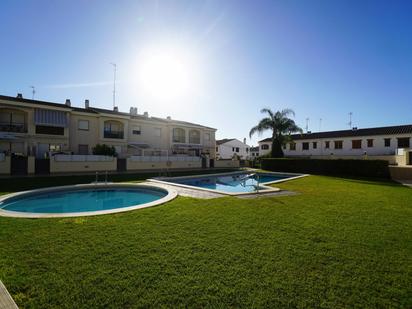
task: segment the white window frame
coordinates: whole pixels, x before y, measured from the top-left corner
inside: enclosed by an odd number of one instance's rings
[[[89,120],[79,119],[78,122],[78,130],[87,131],[89,131],[90,127],[90,125]],[[87,129],[86,127],[82,127],[81,123],[82,124],[87,124]]]

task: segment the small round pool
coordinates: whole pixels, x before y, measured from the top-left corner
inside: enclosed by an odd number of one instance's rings
[[[104,214],[127,211],[161,204],[174,198],[176,193],[165,189],[149,185],[137,184],[88,184],[81,185],[58,187],[28,191],[23,192],[0,197],[0,215],[4,216],[37,218],[46,217],[66,217],[83,216]]]

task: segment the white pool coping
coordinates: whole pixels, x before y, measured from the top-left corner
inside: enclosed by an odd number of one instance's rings
[[[80,184],[45,188],[18,192],[0,196],[0,204],[10,198],[21,196],[28,194],[33,194],[50,192],[59,191],[67,189],[77,189],[103,187],[111,188],[115,187],[122,188],[131,188],[135,189],[138,188],[159,190],[168,192],[166,196],[155,201],[138,205],[133,205],[131,206],[104,210],[81,212],[57,213],[43,213],[23,212],[11,211],[0,208],[0,216],[4,217],[25,218],[56,218],[75,217],[92,216],[124,212],[151,207],[160,205],[170,201],[177,197],[177,193],[175,190],[158,186],[154,184],[144,184],[140,183],[136,184],[128,183],[101,183],[95,184]]]
[[[283,182],[309,176],[308,174],[287,173],[277,172],[253,171],[248,171],[244,171],[221,173],[205,174],[188,176],[168,177],[158,177],[147,180],[150,182],[164,184],[171,186],[175,186],[195,190],[204,191],[222,194],[232,196],[249,195],[270,193],[277,192],[281,191],[281,189],[268,186],[269,185]],[[180,180],[201,178],[205,178],[217,176],[228,176],[242,174],[250,174],[255,173],[266,175],[278,175],[291,176],[291,177],[268,182],[260,183],[258,188],[265,188],[262,190],[251,192],[228,192],[217,190],[204,188],[188,185],[171,182],[168,180]]]

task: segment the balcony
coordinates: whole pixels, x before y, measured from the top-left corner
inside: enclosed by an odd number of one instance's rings
[[[124,137],[124,132],[122,131],[104,131],[104,138],[117,139],[123,139]]]
[[[7,122],[0,122],[0,131],[5,132],[23,133],[27,133],[27,127],[25,123]]]

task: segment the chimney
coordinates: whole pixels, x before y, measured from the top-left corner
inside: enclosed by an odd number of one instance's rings
[[[149,117],[149,116],[148,112],[144,112],[144,117]]]
[[[171,120],[171,116],[167,116],[167,120]]]
[[[87,110],[90,106],[89,101],[87,98],[85,101],[85,107]]]
[[[65,105],[70,107],[71,106],[71,102],[70,99],[66,99],[65,104]]]
[[[114,106],[113,109],[114,112],[118,112],[119,110],[117,106]]]
[[[137,108],[135,107],[130,107],[130,114],[133,115],[137,115]]]
[[[246,138],[244,138],[243,141],[244,144],[246,144]]]
[[[21,93],[19,93],[17,94],[17,98],[18,98],[22,99],[23,97]]]

